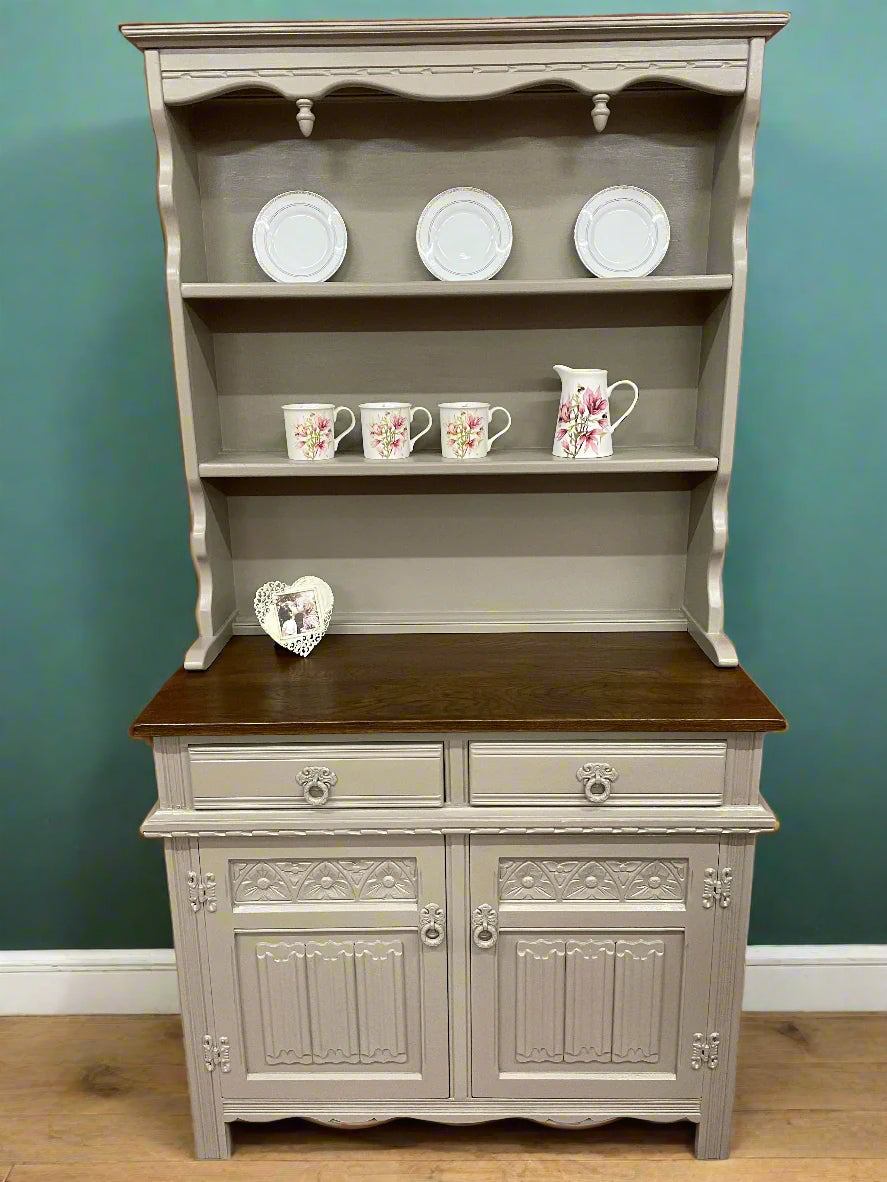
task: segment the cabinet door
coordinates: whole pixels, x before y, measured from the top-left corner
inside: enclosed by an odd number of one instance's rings
[[[714,910],[702,906],[704,869],[717,866],[717,844],[689,839],[639,840],[543,838],[531,843],[519,838],[472,838],[470,843],[472,1051],[473,1095],[495,1097],[693,1097],[701,1094],[702,1072],[691,1067],[693,1032],[706,1030]]]
[[[230,1059],[220,1071],[223,1098],[318,1099],[445,1097],[449,1090],[446,971],[444,846],[442,838],[412,838],[407,842],[348,839],[317,844],[258,841],[202,840],[200,854],[201,872],[215,876],[218,909],[205,917],[217,1036],[229,1039]],[[433,924],[423,909],[430,903],[441,909]]]

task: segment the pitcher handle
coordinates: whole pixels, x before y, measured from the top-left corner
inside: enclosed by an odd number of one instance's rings
[[[505,427],[501,430],[488,438],[488,448],[499,438],[510,429],[512,422],[512,418],[509,411],[505,407],[499,406],[493,406],[490,411],[490,420],[497,411],[500,411],[506,415],[508,421]]]
[[[422,411],[428,416],[428,423],[426,427],[415,436],[411,436],[409,442],[410,446],[409,449],[411,454],[417,441],[431,429],[433,421],[431,413],[427,408],[420,406],[416,406],[411,409],[410,414],[410,422],[411,424],[417,411]]]
[[[340,442],[356,425],[356,419],[353,411],[348,406],[337,406],[334,411],[334,431],[335,429],[335,422],[340,412],[344,412],[350,415],[351,419],[350,425],[338,435],[334,435],[333,444],[334,451],[337,449]]]
[[[625,384],[631,386],[634,392],[634,398],[631,404],[616,422],[611,423],[611,433],[616,431],[616,429],[632,411],[637,403],[639,395],[639,391],[637,385],[632,381],[628,379],[620,379],[607,388],[607,393],[608,401],[613,391],[619,386]]]

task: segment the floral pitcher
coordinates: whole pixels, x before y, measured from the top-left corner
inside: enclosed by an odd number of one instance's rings
[[[562,365],[554,365],[554,369],[563,382],[553,448],[553,456],[580,459],[610,457],[613,453],[612,434],[634,408],[638,400],[638,387],[629,379],[622,379],[608,386],[607,371],[596,369],[575,369]],[[611,424],[609,402],[611,393],[618,386],[623,384],[630,386],[634,392],[634,400],[617,421]]]

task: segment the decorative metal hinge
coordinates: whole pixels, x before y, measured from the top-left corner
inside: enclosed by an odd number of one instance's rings
[[[231,1068],[230,1057],[230,1045],[227,1037],[220,1037],[216,1045],[211,1034],[205,1034],[202,1043],[205,1068],[209,1072],[213,1072],[217,1067],[224,1073],[230,1072]]]
[[[722,908],[730,907],[733,876],[732,868],[726,867],[721,871],[709,866],[705,871],[702,894],[702,905],[706,910],[714,907],[716,903]]]
[[[202,906],[210,912],[215,912],[217,908],[216,897],[216,882],[214,873],[200,875],[192,870],[187,873],[187,883],[190,907],[194,913],[198,912]]]
[[[719,1054],[720,1036],[718,1032],[712,1032],[706,1040],[702,1032],[694,1033],[690,1062],[692,1069],[699,1070],[704,1063],[712,1070],[717,1069],[719,1062]]]

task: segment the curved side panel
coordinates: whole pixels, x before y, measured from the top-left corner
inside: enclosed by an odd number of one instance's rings
[[[716,156],[710,227],[709,267],[732,271],[734,283],[729,297],[710,316],[703,330],[696,443],[719,456],[719,471],[692,492],[684,602],[689,631],[714,663],[721,665],[736,665],[736,650],[724,632],[723,568],[728,535],[728,501],[738,400],[748,261],[747,231],[754,180],[754,149],[760,114],[764,43],[762,38],[751,42],[748,69],[748,88],[733,117]]]
[[[157,147],[157,197],[165,245],[165,266],[174,373],[177,393],[181,437],[191,519],[190,548],[198,583],[196,618],[199,637],[186,656],[187,668],[207,668],[230,634],[234,610],[232,572],[226,497],[203,484],[199,476],[198,437],[214,452],[220,449],[220,433],[211,335],[199,319],[184,308],[180,290],[181,272],[203,279],[206,275],[197,173],[188,158],[190,147],[183,129],[173,124],[163,102],[159,55],[151,50],[144,55],[150,114]]]

